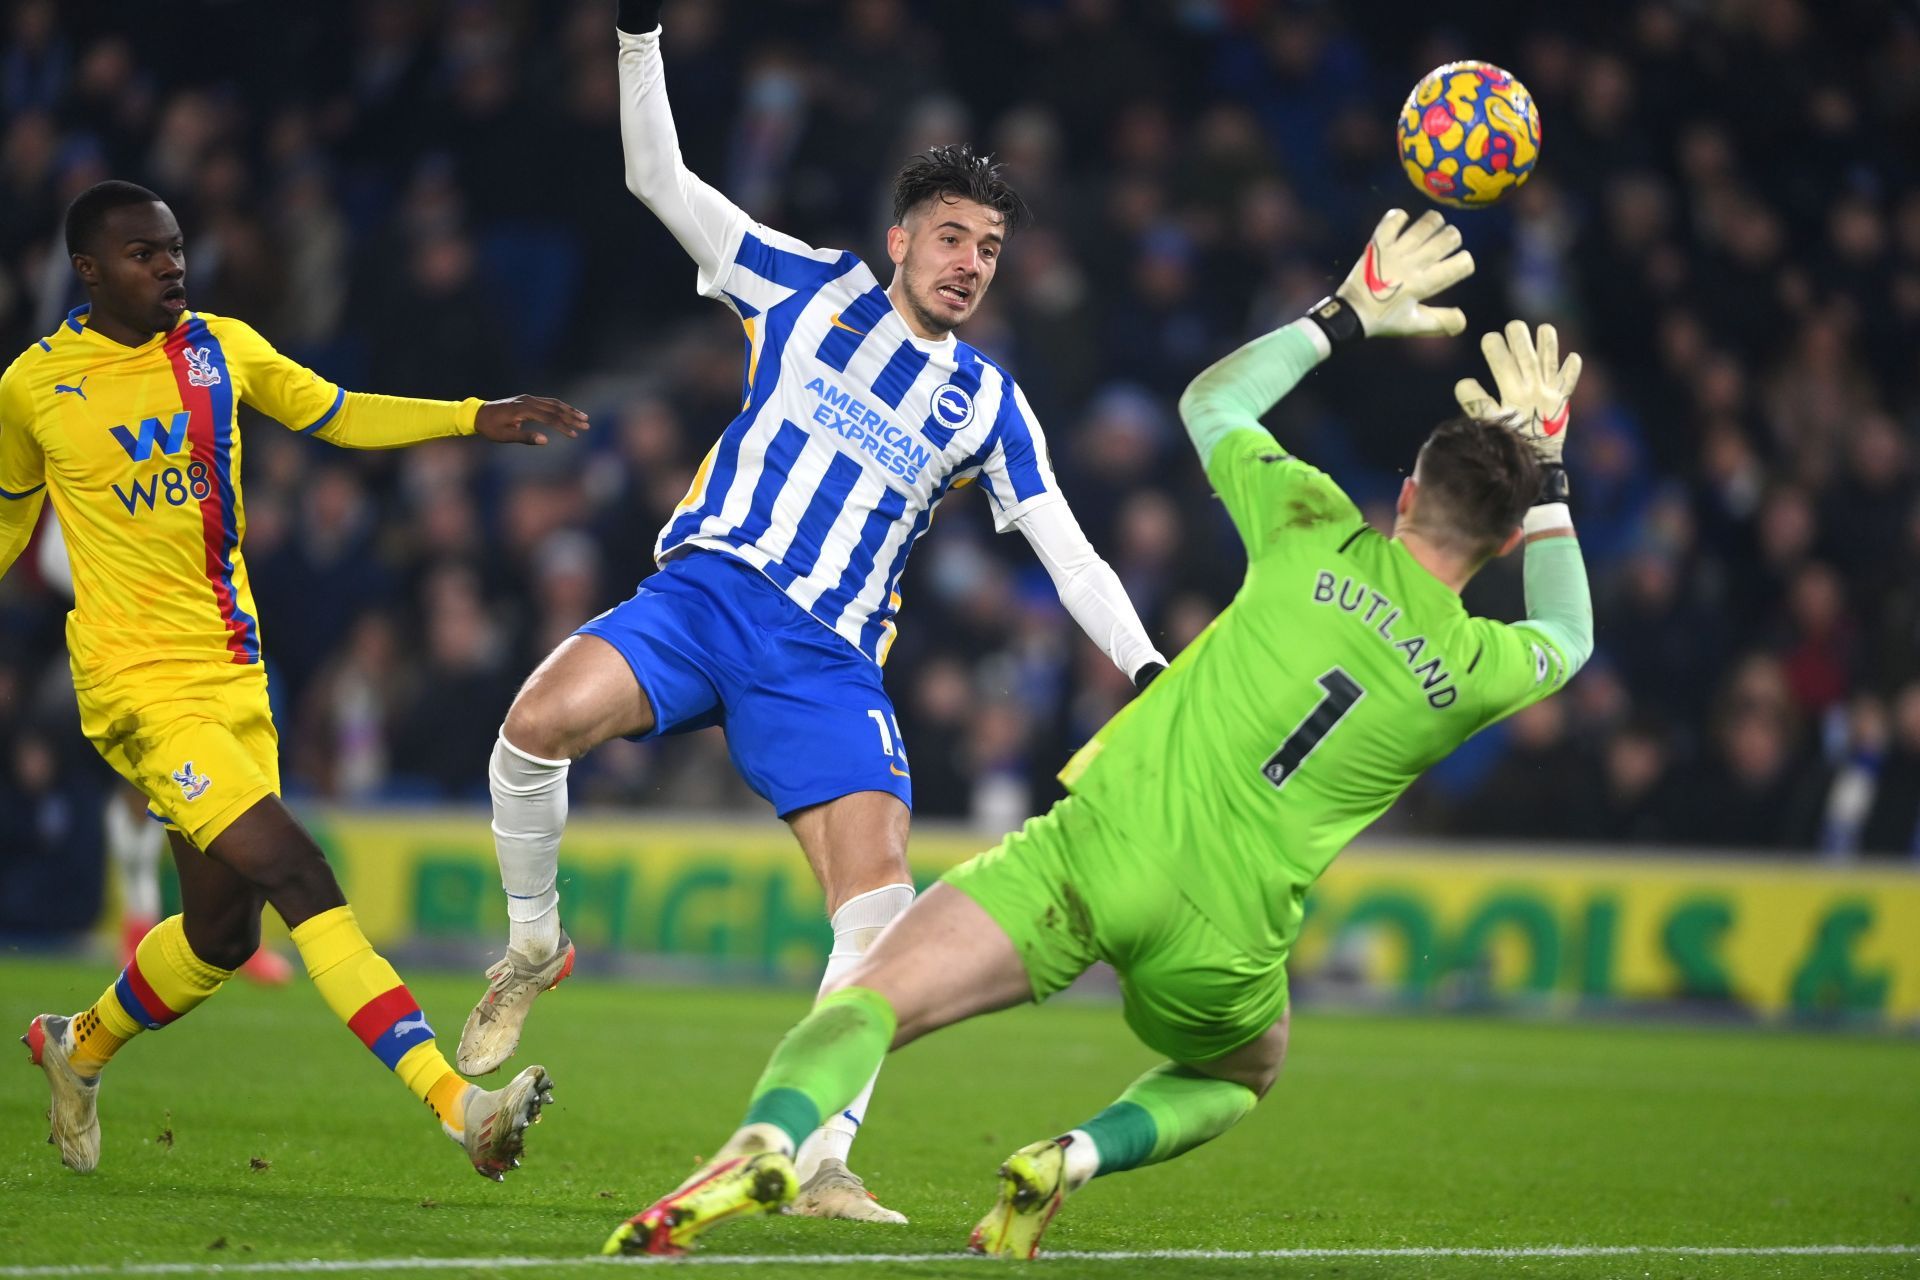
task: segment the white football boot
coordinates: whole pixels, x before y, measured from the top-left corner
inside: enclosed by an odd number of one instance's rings
[[[534,963],[525,954],[511,949],[485,972],[489,980],[487,991],[466,1020],[457,1052],[456,1065],[465,1076],[483,1075],[494,1071],[515,1052],[533,1002],[542,992],[553,989],[573,971],[576,950],[563,928],[555,954],[543,963]]]
[[[552,1082],[541,1066],[528,1066],[501,1090],[486,1090],[472,1084],[463,1102],[463,1133],[455,1136],[463,1145],[476,1171],[497,1182],[503,1180],[504,1173],[518,1167],[523,1153],[526,1128],[539,1121],[542,1107],[552,1101]]]
[[[74,1044],[69,1017],[46,1013],[35,1017],[21,1040],[29,1048],[31,1061],[43,1069],[51,1088],[49,1143],[58,1146],[63,1163],[80,1174],[96,1169],[102,1145],[97,1110],[99,1077],[83,1077],[69,1063]]]

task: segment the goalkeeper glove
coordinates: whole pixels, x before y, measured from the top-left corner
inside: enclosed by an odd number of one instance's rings
[[[1524,321],[1511,320],[1503,331],[1483,335],[1481,346],[1497,387],[1498,397],[1489,394],[1477,379],[1467,378],[1456,383],[1455,396],[1463,411],[1474,418],[1500,418],[1529,444],[1545,470],[1542,501],[1564,501],[1568,488],[1562,459],[1570,413],[1570,400],[1582,370],[1582,357],[1572,352],[1561,362],[1556,329],[1548,323],[1538,327],[1537,342]]]
[[[1409,226],[1407,213],[1395,208],[1382,217],[1363,254],[1339,289],[1308,312],[1335,347],[1360,337],[1454,335],[1464,331],[1466,320],[1459,308],[1432,308],[1423,303],[1469,276],[1475,268],[1470,253],[1460,250],[1461,234],[1436,211],[1430,211]]]
[[[618,0],[617,28],[630,34],[641,35],[650,33],[660,26],[660,18],[664,0]]]

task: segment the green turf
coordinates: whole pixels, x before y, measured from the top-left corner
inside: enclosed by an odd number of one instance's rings
[[[1685,1245],[1920,1244],[1920,1045],[1904,1040],[1730,1030],[1355,1016],[1306,1010],[1295,1023],[1292,1059],[1275,1093],[1234,1133],[1183,1160],[1098,1182],[1068,1205],[1048,1237],[1053,1250]],[[499,1187],[474,1176],[424,1112],[328,1013],[310,986],[267,992],[237,984],[186,1021],[129,1045],[105,1079],[103,1166],[89,1178],[68,1174],[44,1140],[42,1077],[19,1055],[0,1083],[0,1277],[27,1266],[183,1263],[234,1268],[269,1260],[551,1256],[552,1267],[385,1273],[498,1278],[627,1274],[561,1262],[592,1252],[617,1221],[675,1182],[728,1134],[775,1039],[807,1006],[805,993],[650,988],[575,980],[541,1004],[525,1047],[554,1073],[558,1100],[533,1135],[527,1167]],[[786,1220],[741,1223],[711,1237],[709,1253],[955,1252],[991,1195],[991,1169],[1012,1148],[1090,1117],[1151,1061],[1107,1006],[1081,1003],[1005,1014],[946,1032],[900,1054],[883,1080],[855,1161],[882,1197],[914,1219],[906,1229]],[[1920,1275],[1920,1257],[1641,1257],[1054,1261],[1045,1276],[1795,1277]],[[22,1028],[34,1011],[83,1008],[113,975],[102,967],[0,959],[0,1028]],[[986,1263],[959,1257],[929,1264],[700,1266],[696,1276],[979,1276]],[[478,981],[434,977],[412,983],[450,1047]]]

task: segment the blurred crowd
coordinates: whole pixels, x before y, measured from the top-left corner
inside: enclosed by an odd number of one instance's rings
[[[1232,596],[1243,560],[1172,411],[1186,380],[1239,342],[1292,318],[1337,283],[1381,211],[1420,202],[1397,166],[1392,129],[1405,91],[1432,65],[1469,56],[1499,62],[1529,85],[1544,116],[1543,158],[1531,184],[1498,210],[1458,216],[1480,271],[1457,295],[1478,333],[1515,315],[1552,322],[1587,361],[1569,438],[1577,517],[1596,595],[1598,655],[1569,691],[1484,734],[1421,783],[1386,823],[1403,833],[1916,855],[1920,842],[1920,21],[1874,0],[1726,0],[1593,6],[1263,4],[1256,0],[1022,0],[944,7],[893,0],[670,0],[665,15],[668,84],[688,165],[763,221],[814,242],[881,256],[891,172],[913,150],[960,138],[995,149],[1036,211],[965,338],[1008,365],[1029,392],[1075,511],[1169,654],[1186,644]],[[743,344],[730,313],[695,296],[693,266],[622,185],[611,0],[363,0],[331,6],[16,2],[0,50],[0,329],[9,356],[49,331],[78,299],[58,232],[64,202],[108,175],[152,185],[181,215],[194,307],[245,317],[287,353],[354,389],[443,397],[560,394],[594,413],[591,439],[530,451],[452,442],[385,455],[337,451],[258,419],[244,423],[247,541],[291,794],[373,802],[482,800],[490,742],[517,684],[550,648],[647,574],[653,536],[739,401]],[[1053,770],[1131,691],[1070,622],[1022,541],[994,537],[979,498],[951,498],[909,568],[888,681],[911,754],[918,813],[1005,829],[1054,795]],[[1382,523],[1415,447],[1479,357],[1468,338],[1373,345],[1326,367],[1268,419],[1287,447],[1328,470]],[[75,725],[57,599],[27,556],[0,586],[0,809],[23,838],[63,844],[105,779]],[[752,805],[712,733],[661,743],[610,743],[575,772],[574,805]],[[1511,619],[1522,612],[1517,557],[1481,577],[1469,605]]]

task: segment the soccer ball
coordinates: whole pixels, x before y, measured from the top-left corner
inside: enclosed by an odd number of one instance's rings
[[[1538,159],[1542,128],[1532,96],[1513,75],[1487,62],[1465,61],[1443,65],[1426,75],[1415,87],[1403,106],[1397,129],[1400,158],[1410,180],[1427,198],[1454,208],[1483,208],[1495,203],[1527,181]]]

